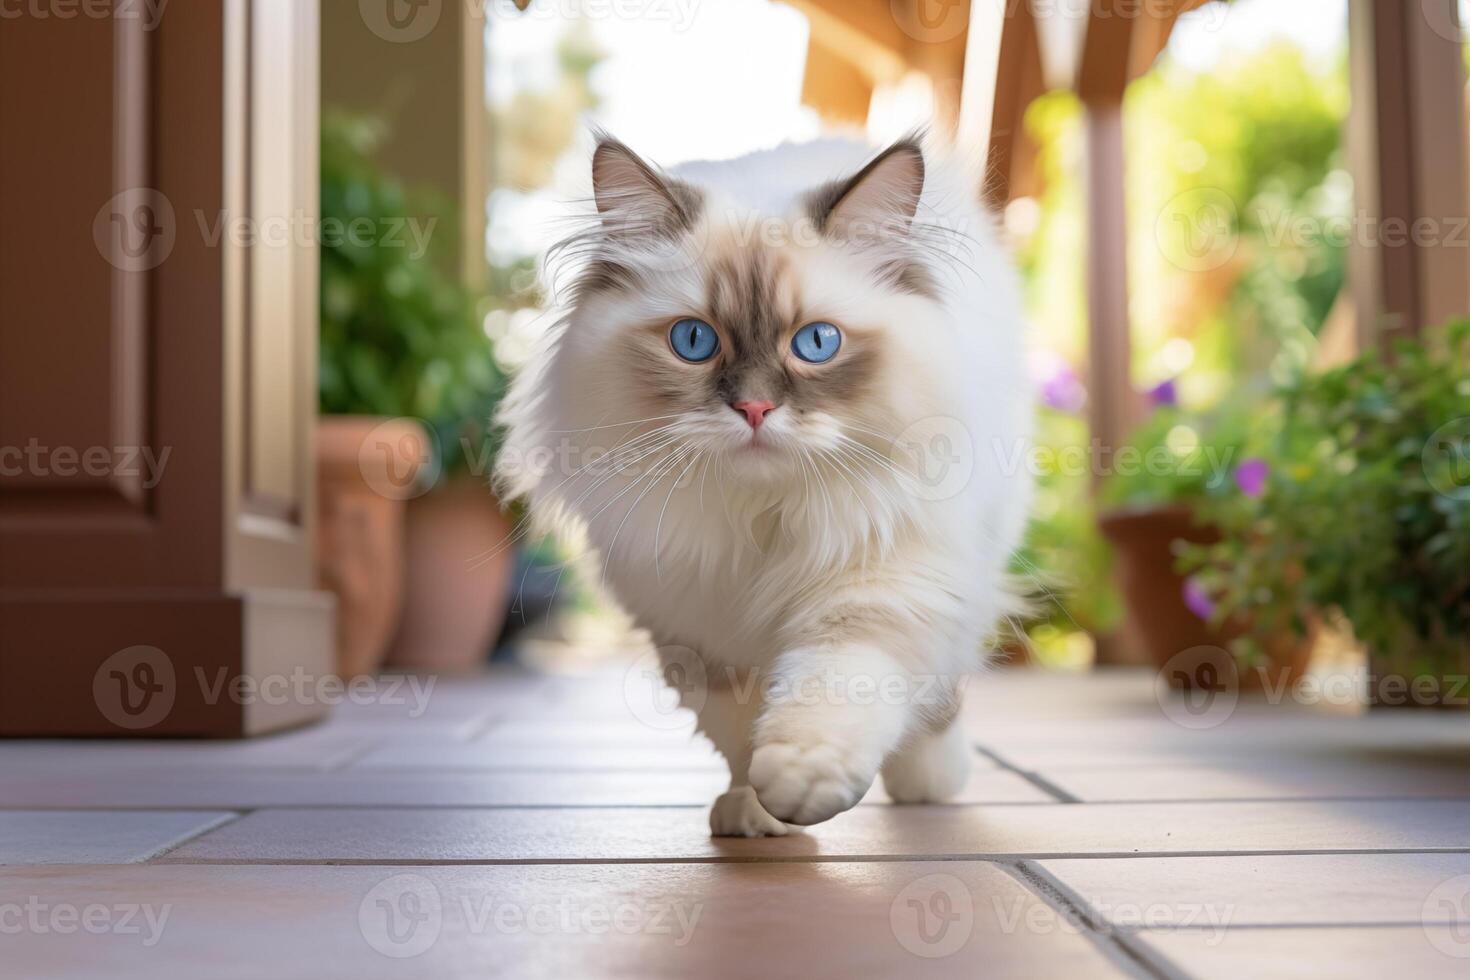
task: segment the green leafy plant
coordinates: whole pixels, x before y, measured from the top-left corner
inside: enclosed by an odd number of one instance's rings
[[[1231,471],[1256,439],[1257,413],[1250,410],[1246,397],[1236,397],[1205,412],[1190,411],[1172,404],[1160,405],[1133,433],[1127,443],[1108,460],[1107,477],[1101,489],[1100,500],[1105,509],[1138,510],[1175,505],[1193,505],[1229,492]]]
[[[1238,491],[1213,501],[1203,513],[1225,533],[1222,544],[1186,549],[1184,561],[1221,620],[1237,615],[1254,627],[1239,653],[1248,654],[1261,636],[1287,629],[1304,636],[1311,613],[1340,614],[1380,663],[1409,676],[1439,676],[1470,653],[1470,321],[1429,333],[1422,341],[1397,343],[1388,359],[1374,352],[1331,371],[1302,374],[1279,391],[1275,429],[1268,447]]]
[[[381,122],[329,112],[323,118],[321,153],[321,342],[319,393],[322,413],[409,416],[425,420],[434,429],[446,469],[487,463],[493,432],[488,423],[506,383],[492,356],[491,344],[482,328],[478,300],[441,268],[434,245],[453,240],[452,209],[428,192],[406,188],[375,161],[374,154],[385,133]]]

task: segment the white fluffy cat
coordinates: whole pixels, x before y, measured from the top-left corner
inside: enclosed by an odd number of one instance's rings
[[[821,141],[660,172],[613,139],[602,137],[592,160],[596,216],[558,251],[571,264],[559,322],[530,366],[516,380],[501,417],[509,432],[498,475],[507,499],[524,498],[543,527],[577,527],[597,550],[606,583],[666,656],[708,681],[682,690],[731,770],[730,790],[716,800],[709,819],[715,835],[778,835],[853,807],[881,770],[889,794],[899,802],[942,801],[962,790],[971,754],[957,717],[961,678],[984,663],[984,642],[1010,603],[1004,572],[1023,529],[1030,489],[1022,459],[1031,410],[1018,283],[977,200],[980,183],[908,138],[875,155],[857,142]]]

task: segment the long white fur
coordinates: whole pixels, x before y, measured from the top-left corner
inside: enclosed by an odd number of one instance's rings
[[[718,801],[710,819],[715,833],[783,833],[783,822],[812,823],[855,803],[882,765],[892,795],[919,800],[946,796],[962,784],[965,755],[957,725],[935,725],[934,682],[953,681],[983,665],[985,640],[1010,605],[1005,568],[1023,530],[1031,489],[1022,460],[1031,411],[1019,283],[977,199],[979,181],[931,147],[925,151],[926,179],[913,233],[939,254],[930,263],[941,288],[938,302],[877,282],[869,256],[800,233],[801,195],[824,182],[854,175],[874,154],[854,141],[786,145],[730,161],[689,164],[672,172],[705,193],[698,228],[679,249],[625,250],[618,259],[641,270],[648,285],[634,293],[597,292],[566,308],[533,361],[516,380],[501,415],[509,433],[499,473],[503,494],[526,499],[539,525],[586,536],[611,591],[659,645],[695,650],[713,681],[701,725],[732,764],[731,791]],[[704,258],[774,229],[794,230],[783,250],[799,278],[803,307],[837,324],[859,322],[885,333],[879,393],[856,414],[846,410],[796,420],[776,410],[761,431],[780,450],[751,459],[739,451],[750,430],[729,408],[649,421],[638,378],[611,355],[621,332],[638,323],[696,315],[706,294]],[[916,490],[917,462],[893,442],[904,431],[923,439],[936,430],[967,434],[970,478],[944,499]],[[858,699],[847,688],[855,677],[900,683],[904,696]],[[871,611],[856,617],[859,636],[830,628],[833,608]],[[760,676],[754,704],[732,704],[751,689],[723,681]],[[813,699],[789,695],[804,682],[824,692]],[[586,452],[594,446],[614,451],[598,466]],[[565,285],[576,269],[552,277]]]

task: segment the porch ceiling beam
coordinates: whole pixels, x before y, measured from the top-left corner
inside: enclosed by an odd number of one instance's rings
[[[901,78],[907,69],[907,51],[912,39],[902,31],[897,20],[892,15],[888,0],[787,0],[808,18],[812,41],[841,56],[875,83],[891,82]]]
[[[1075,80],[1076,89],[1084,101],[1091,104],[1120,102],[1128,83],[1149,71],[1167,43],[1180,16],[1216,0],[1156,0],[1142,4],[1135,0],[1091,0]]]
[[[1025,140],[1023,125],[1025,110],[1047,88],[1037,21],[1029,2],[1018,0],[1006,12],[994,65],[994,82],[990,117],[985,190],[987,200],[994,209],[1002,208],[1012,199],[1018,148]]]

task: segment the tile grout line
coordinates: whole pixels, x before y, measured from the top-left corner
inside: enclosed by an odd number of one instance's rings
[[[1081,804],[1082,800],[1039,774],[1016,766],[995,752],[979,744],[974,744],[974,749],[983,756],[989,759],[1000,769],[1017,775],[1045,793],[1053,797],[1059,804]]]
[[[508,719],[499,709],[489,709],[486,715],[474,724],[469,733],[463,740],[463,744],[472,744],[480,742],[485,739],[498,728],[503,728]]]
[[[1426,855],[1445,854],[1470,854],[1468,848],[1365,849],[1361,850],[1191,852],[1003,853],[796,855],[781,856],[737,855],[614,858],[608,857],[482,858],[385,857],[363,858],[222,857],[164,858],[158,863],[183,865],[338,866],[421,866],[427,867],[564,865],[569,866],[617,866],[621,865],[722,864],[959,863],[1011,863],[1062,860],[1117,860],[1166,858],[1296,856]]]
[[[221,814],[219,819],[153,851],[138,861],[129,863],[149,865],[159,862],[169,854],[207,836],[217,830],[235,823],[252,811],[246,810],[234,810]]]
[[[345,773],[355,765],[383,744],[386,736],[370,736],[365,738],[364,744],[343,752],[334,760],[325,767],[319,767],[316,771],[320,773]]]
[[[385,802],[355,803],[226,803],[206,801],[193,801],[167,804],[146,804],[103,802],[76,802],[11,804],[0,802],[0,813],[57,810],[92,811],[96,810],[169,811],[210,809],[231,810],[245,809],[260,810],[369,809],[482,810],[519,809],[523,810],[648,809],[708,809],[708,802],[666,802],[644,803],[606,802],[578,803],[550,802],[444,803],[401,803]],[[1314,796],[1187,798],[1169,799],[1004,801],[998,800],[926,804],[940,809],[1051,807],[1061,802],[1089,807],[1265,804],[1274,805],[1351,802],[1378,803],[1470,802],[1470,794],[1400,797],[1382,796]],[[859,806],[899,806],[890,802],[877,801]],[[557,774],[579,774],[575,770]],[[475,773],[465,772],[466,779]],[[362,772],[379,772],[374,768]],[[1018,775],[1029,775],[1019,770]],[[319,773],[324,770],[306,770]]]
[[[361,803],[223,803],[171,804],[170,805],[93,803],[57,805],[39,804],[0,806],[0,813],[64,810],[86,812],[100,811],[167,812],[194,810],[271,810],[289,811],[348,810],[498,811],[502,810],[575,811],[616,809],[639,811],[656,810],[709,811],[709,802],[681,803],[669,802],[633,804],[600,802],[592,803],[401,803],[383,802]],[[1053,807],[1057,803],[1049,801],[999,801],[979,803],[939,803],[925,805],[940,809]],[[903,807],[884,800],[871,803],[859,803],[860,807]]]
[[[1152,980],[1186,980],[1189,976],[1146,944],[1095,915],[1089,904],[1044,868],[1028,859],[1000,865],[1054,908],[1063,918],[1077,923],[1090,940],[1110,959]]]

